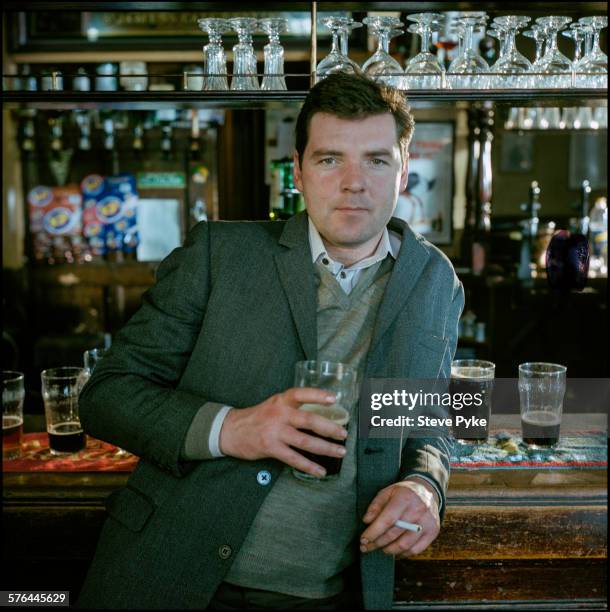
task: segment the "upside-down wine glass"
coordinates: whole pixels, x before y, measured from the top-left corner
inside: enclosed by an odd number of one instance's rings
[[[474,31],[477,26],[485,25],[488,16],[483,12],[461,13],[457,21],[464,26],[464,40],[462,53],[451,63],[447,72],[447,84],[450,89],[485,89],[489,87],[489,66],[485,60],[475,49]]]
[[[363,27],[363,23],[355,21],[351,18],[348,18],[348,21],[341,25],[340,26],[338,31],[339,33],[339,37],[341,52],[343,56],[349,58],[348,46],[349,36],[353,30]],[[355,61],[354,63],[360,72],[360,67]]]
[[[360,67],[345,54],[343,53],[339,43],[339,37],[342,30],[347,26],[354,23],[351,17],[328,16],[321,19],[321,23],[331,30],[332,40],[331,49],[328,55],[319,62],[316,68],[316,82],[331,74],[339,72],[344,72],[353,74],[361,72]]]
[[[583,58],[582,50],[586,35],[587,28],[581,23],[571,23],[568,29],[561,32],[563,36],[571,39],[574,44],[574,55],[572,61],[573,86],[577,87],[584,86],[579,81],[579,75],[577,71],[578,62]],[[579,111],[578,107],[562,107],[561,114],[560,129],[573,129],[576,121],[578,121],[578,115]]]
[[[524,31],[523,35],[528,38],[532,38],[535,43],[535,57],[530,70],[530,77],[529,88],[537,88],[537,82],[538,72],[543,56],[544,58],[545,44],[546,39],[542,27],[535,23],[534,22],[529,30]]]
[[[399,62],[392,57],[389,53],[389,43],[392,37],[400,34],[403,31],[397,28],[403,25],[397,17],[383,16],[364,17],[363,22],[374,35],[378,37],[378,45],[374,54],[366,60],[362,66],[363,72],[370,78],[383,84],[397,88],[403,88],[402,68]]]
[[[416,22],[409,27],[410,32],[419,34],[421,38],[421,45],[420,52],[408,61],[405,67],[405,77],[407,89],[440,89],[443,84],[444,69],[435,55],[429,51],[432,32],[438,32],[441,28],[444,16],[438,13],[417,13],[408,15],[406,19]]]
[[[572,61],[560,52],[557,45],[557,38],[559,31],[563,30],[571,21],[571,17],[561,16],[544,16],[536,19],[536,23],[540,25],[545,33],[546,41],[546,50],[536,70],[538,76],[534,75],[535,82],[539,88],[547,88],[566,89],[571,87],[572,79]]]
[[[571,39],[575,45],[574,50],[574,56],[572,62],[574,68],[582,58],[583,56],[582,50],[583,46],[582,44],[585,39],[585,32],[587,28],[582,24],[578,22],[570,24],[569,29],[560,32],[563,36]]]
[[[231,90],[244,91],[254,91],[260,89],[257,73],[257,63],[252,41],[252,34],[258,27],[258,19],[250,17],[237,17],[228,19],[232,30],[236,32],[238,37],[238,42],[233,48],[233,74],[231,82]]]
[[[222,34],[230,30],[229,24],[226,19],[216,18],[202,18],[197,21],[199,28],[207,33],[209,38],[209,43],[203,47],[205,71],[203,90],[206,91],[229,90],[228,83],[226,57],[221,38]]]
[[[499,31],[501,39],[500,50],[500,56],[491,68],[493,88],[510,88],[527,89],[530,82],[529,70],[532,68],[529,60],[517,50],[515,41],[518,31],[530,22],[531,18],[526,16],[510,15],[496,17],[493,21]]]
[[[587,28],[593,29],[593,40],[591,48],[582,59],[577,66],[577,72],[582,74],[586,80],[582,87],[601,88],[607,88],[608,63],[607,59],[607,55],[602,52],[599,43],[600,31],[607,27],[608,21],[607,16],[594,16],[580,18],[578,22],[582,24]]]
[[[288,22],[286,18],[278,17],[261,19],[259,23],[260,27],[269,37],[269,42],[264,48],[264,74],[261,87],[262,90],[287,90],[284,72],[284,50],[280,43],[279,35],[287,30]]]
[[[587,29],[582,23],[572,23],[567,30],[562,31],[561,34],[565,37],[570,38],[574,44],[574,53],[572,63],[573,86],[578,87],[577,65],[582,58],[582,44],[585,38],[585,30]]]

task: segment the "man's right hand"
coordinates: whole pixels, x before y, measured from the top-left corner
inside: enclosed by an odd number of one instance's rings
[[[345,428],[319,415],[300,410],[300,406],[305,403],[331,405],[335,400],[334,395],[322,389],[303,387],[296,387],[272,396],[260,404],[247,408],[230,410],[225,418],[221,429],[219,443],[221,452],[225,455],[248,460],[254,460],[271,457],[277,459],[294,468],[318,477],[326,475],[324,469],[295,450],[300,449],[316,454],[334,457],[343,457],[345,453],[345,447],[321,439],[298,430],[310,430],[323,437],[345,440],[347,433]]]

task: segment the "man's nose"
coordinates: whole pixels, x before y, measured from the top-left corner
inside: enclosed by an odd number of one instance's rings
[[[363,191],[365,186],[364,177],[362,169],[359,164],[353,163],[346,163],[344,167],[341,183],[341,187],[342,191],[357,192]]]

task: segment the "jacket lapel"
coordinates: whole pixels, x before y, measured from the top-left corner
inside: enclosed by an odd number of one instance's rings
[[[403,235],[399,253],[394,265],[380,305],[369,350],[369,356],[379,341],[387,331],[394,320],[407,302],[413,289],[427,262],[430,255],[428,249],[413,232],[404,221],[397,218],[391,218],[387,228]]]
[[[388,224],[388,229],[402,234],[401,247],[381,302],[375,324],[367,361],[367,376],[380,377],[390,377],[383,369],[383,362],[380,369],[376,368],[371,369],[371,356],[376,346],[406,304],[430,256],[428,249],[413,232],[404,221],[393,217]],[[357,438],[358,480],[360,489],[370,482],[370,474],[383,472],[394,473],[400,462],[402,440],[396,439],[371,438],[367,436],[365,439]],[[360,502],[366,498],[366,494],[359,497]],[[360,510],[364,511],[364,505]]]
[[[297,332],[305,355],[308,360],[317,359],[317,292],[313,265],[308,236],[308,218],[305,212],[298,214],[287,221],[278,243],[288,248],[274,256],[281,284],[287,297]]]

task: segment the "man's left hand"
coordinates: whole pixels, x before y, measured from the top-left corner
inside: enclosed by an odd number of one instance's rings
[[[440,530],[440,522],[437,497],[432,486],[419,480],[404,480],[382,489],[371,502],[362,520],[370,526],[362,533],[360,543],[362,552],[370,552],[377,549],[382,549],[384,553],[395,556],[398,560],[422,553],[437,536]],[[393,525],[398,519],[421,525],[423,530],[416,533]]]

